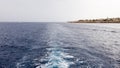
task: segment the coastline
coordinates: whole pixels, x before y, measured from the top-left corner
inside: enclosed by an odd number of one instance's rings
[[[103,18],[99,19],[91,19],[79,20],[73,21],[69,21],[69,23],[120,23],[120,18]]]

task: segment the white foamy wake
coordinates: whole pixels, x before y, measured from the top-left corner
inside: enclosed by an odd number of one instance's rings
[[[48,56],[46,57],[48,61],[46,64],[42,65],[41,64],[41,68],[69,68],[69,67],[73,62],[66,60],[64,59],[69,58],[75,58],[64,51],[65,49],[60,46],[63,46],[63,42],[60,42],[60,38],[61,40],[60,36],[64,35],[62,34],[66,32],[62,30],[65,30],[65,28],[64,28],[58,24],[53,24],[55,25],[51,25],[51,27],[50,27],[48,32],[50,32],[49,35],[50,39],[49,37],[49,41],[48,44],[51,48],[46,49],[48,50]],[[36,67],[39,68],[40,68],[40,66]],[[64,29],[61,29],[62,28]]]
[[[45,57],[48,59],[48,63],[47,63],[44,65],[42,65],[35,68],[41,68],[39,67],[44,68],[69,68],[70,64],[72,64],[72,62],[70,62],[64,59],[65,58],[73,58],[73,56],[71,56],[66,53],[62,52],[62,50],[58,48],[50,48],[47,50],[51,52],[47,52],[49,53],[48,57]]]

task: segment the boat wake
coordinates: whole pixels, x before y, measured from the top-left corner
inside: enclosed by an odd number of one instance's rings
[[[72,59],[75,57],[70,55],[69,54],[64,52],[64,49],[60,48],[47,48],[48,52],[47,53],[45,57],[44,55],[44,57],[40,59],[40,58],[31,59],[31,60],[26,57],[23,57],[22,61],[18,63],[17,64],[17,68],[27,68],[31,67],[36,68],[69,68],[70,65],[75,63],[67,59]]]
[[[46,60],[49,62],[47,63],[46,64],[41,66],[41,68],[69,68],[70,64],[73,64],[73,62],[65,60],[66,58],[70,59],[68,58],[74,58],[74,57],[69,55],[66,53],[64,53],[64,50],[60,48],[48,48],[48,52],[49,56],[45,58],[49,60]],[[43,62],[44,62],[44,61],[43,60]],[[39,68],[39,67],[38,66],[38,68]]]

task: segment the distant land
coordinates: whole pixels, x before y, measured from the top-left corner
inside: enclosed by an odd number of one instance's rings
[[[73,21],[69,21],[69,23],[120,23],[120,18],[103,18],[99,19],[89,19],[81,20]]]

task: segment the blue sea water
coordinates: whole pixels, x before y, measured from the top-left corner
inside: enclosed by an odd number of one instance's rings
[[[120,45],[120,39],[119,33],[120,35],[120,31],[117,27],[117,29],[109,27],[92,25],[88,24],[80,24],[60,23],[1,23],[0,26],[0,68],[120,68],[120,49],[119,51]]]

